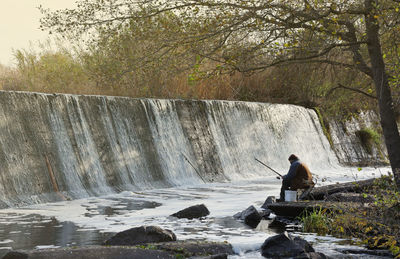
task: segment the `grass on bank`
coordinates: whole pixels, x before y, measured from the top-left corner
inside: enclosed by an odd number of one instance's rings
[[[393,175],[384,176],[376,180],[373,187],[365,191],[364,195],[372,195],[375,201],[367,207],[362,204],[357,207],[340,208],[340,212],[333,213],[320,209],[315,210],[302,216],[301,219],[303,226],[303,231],[308,232],[313,232],[322,235],[329,234],[336,237],[349,238],[356,238],[360,240],[360,244],[366,245],[370,249],[389,249],[396,258],[400,258],[400,194],[393,179]]]

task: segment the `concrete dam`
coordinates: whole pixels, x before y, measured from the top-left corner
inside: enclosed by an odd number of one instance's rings
[[[335,154],[323,131],[317,115],[314,110],[292,105],[227,101],[209,101],[142,99],[118,97],[47,94],[0,91],[0,208],[111,194],[127,190],[139,190],[171,187],[208,182],[225,182],[262,177],[267,175],[266,168],[256,162],[255,158],[260,159],[276,170],[286,173],[288,166],[287,157],[292,153],[296,154],[316,172],[322,171],[329,172],[357,156],[366,156],[355,143],[340,143],[343,133],[337,125],[331,128],[339,154]]]

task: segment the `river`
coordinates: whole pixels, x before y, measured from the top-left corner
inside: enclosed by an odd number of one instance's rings
[[[0,250],[4,253],[11,249],[41,249],[45,248],[87,245],[98,245],[117,232],[144,225],[153,225],[172,230],[177,236],[177,240],[190,240],[226,241],[233,245],[235,254],[229,258],[262,258],[259,249],[266,238],[282,231],[277,229],[263,228],[252,229],[232,217],[236,213],[241,211],[252,205],[259,209],[267,196],[277,196],[279,192],[280,182],[266,172],[266,177],[249,181],[241,181],[225,183],[212,183],[170,188],[144,190],[139,192],[127,191],[111,195],[21,207],[0,210]],[[354,255],[343,254],[340,250],[360,248],[354,245],[349,245],[349,240],[338,239],[333,237],[293,232],[292,234],[301,236],[312,243],[317,252],[321,252],[336,258],[378,258],[364,254]],[[343,172],[327,173],[321,174],[326,180],[324,184],[346,181],[354,179],[364,179],[385,174],[386,168],[365,168],[359,172],[357,168],[343,168]],[[210,215],[202,219],[179,219],[169,216],[179,210],[197,204],[205,204],[210,211]]]

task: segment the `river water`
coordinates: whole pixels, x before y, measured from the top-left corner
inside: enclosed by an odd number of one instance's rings
[[[172,230],[177,236],[177,240],[190,240],[226,241],[233,245],[235,254],[229,258],[262,258],[259,249],[266,238],[282,231],[277,229],[263,228],[252,229],[232,217],[236,213],[242,211],[251,205],[260,208],[266,197],[279,195],[280,181],[266,171],[266,177],[247,181],[240,181],[225,183],[213,183],[190,185],[171,188],[145,190],[138,192],[125,191],[115,194],[105,196],[42,204],[0,210],[0,252],[4,254],[11,249],[37,249],[86,245],[98,245],[117,232],[144,225],[153,225]],[[346,255],[340,252],[342,249],[361,248],[349,244],[346,240],[297,232],[291,234],[301,236],[312,243],[317,252],[321,252],[336,258],[377,258],[376,256],[360,255]],[[357,168],[343,168],[339,171],[319,173],[325,179],[318,184],[324,184],[376,177],[387,172],[387,168],[365,168],[359,172]],[[202,219],[179,219],[169,216],[177,211],[196,204],[205,204],[210,211],[210,215]]]

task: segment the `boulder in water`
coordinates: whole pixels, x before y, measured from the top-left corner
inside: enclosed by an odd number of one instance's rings
[[[261,252],[264,257],[273,258],[282,258],[295,257],[302,256],[298,258],[302,258],[308,253],[315,252],[311,245],[305,240],[298,237],[294,237],[286,232],[275,236],[270,237],[266,239],[261,248]]]
[[[260,221],[261,221],[262,217],[257,210],[252,204],[250,207],[249,207],[245,210],[234,215],[233,217],[237,219],[243,220],[247,225],[253,228],[256,228]]]
[[[261,208],[266,209],[268,209],[268,205],[276,202],[276,197],[274,196],[268,196],[264,203],[261,207]]]
[[[199,204],[201,205],[195,205],[182,210],[175,213],[171,215],[171,216],[179,218],[184,218],[191,219],[204,217],[210,214],[209,210],[207,208],[204,204]]]
[[[157,226],[142,226],[140,227],[132,228],[118,233],[109,239],[104,242],[103,245],[120,246],[130,246],[139,244],[152,243],[174,241],[176,241],[176,235],[172,231],[163,229]]]

